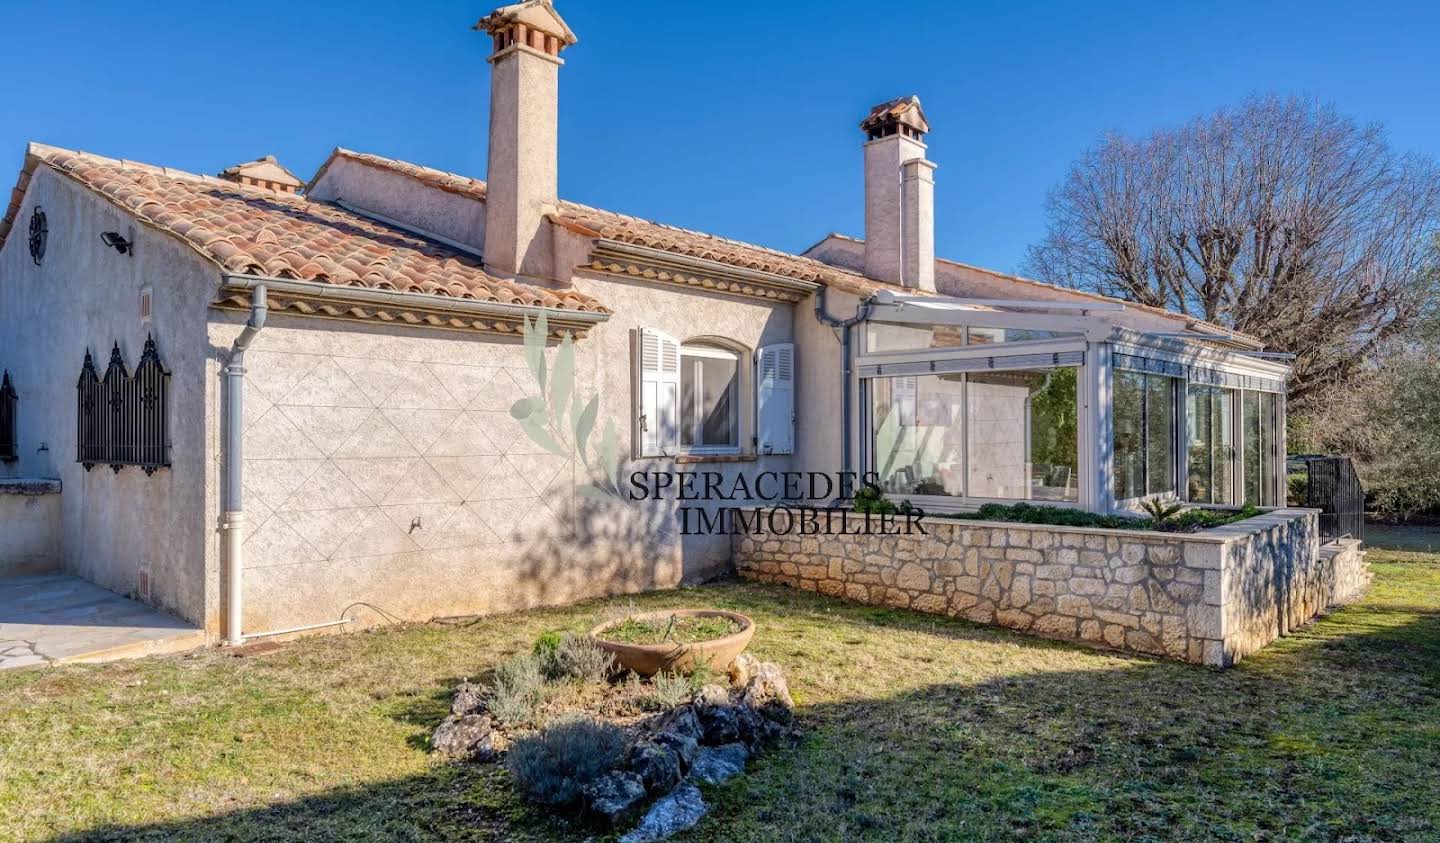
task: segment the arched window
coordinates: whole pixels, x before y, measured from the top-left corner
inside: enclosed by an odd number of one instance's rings
[[[682,344],[680,351],[680,392],[678,406],[678,429],[681,448],[698,453],[737,453],[740,448],[740,418],[742,361],[740,352],[712,343],[700,341]]]

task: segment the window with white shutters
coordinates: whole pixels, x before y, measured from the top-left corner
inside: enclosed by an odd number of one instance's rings
[[[680,379],[680,345],[675,339],[652,329],[640,329],[638,333],[638,358],[640,397],[636,422],[636,438],[641,456],[659,456],[675,453],[679,444],[677,414]]]
[[[794,452],[795,351],[793,343],[781,343],[762,347],[757,353],[756,364],[757,449],[760,454],[790,454]]]

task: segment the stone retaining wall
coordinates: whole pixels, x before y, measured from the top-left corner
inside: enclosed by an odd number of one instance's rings
[[[1337,580],[1354,584],[1356,575],[1334,576],[1335,567],[1319,554],[1316,511],[1285,509],[1219,529],[1189,535],[931,518],[921,519],[928,535],[797,535],[747,534],[734,537],[734,563],[742,576],[864,602],[956,616],[1045,636],[1217,666],[1228,665],[1332,604]],[[1265,570],[1305,572],[1300,576],[1262,577]],[[860,529],[861,517],[851,515],[845,529]]]
[[[60,568],[60,484],[59,480],[0,479],[0,577],[46,573]]]

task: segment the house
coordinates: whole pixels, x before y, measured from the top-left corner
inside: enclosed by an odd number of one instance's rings
[[[59,479],[48,554],[49,564],[165,610],[230,643],[280,631],[503,611],[699,580],[731,567],[731,537],[674,532],[669,510],[592,499],[593,454],[546,447],[544,436],[596,437],[609,424],[627,466],[695,467],[733,477],[742,473],[876,471],[891,494],[935,511],[1024,499],[1109,513],[1157,496],[1208,504],[1283,505],[1285,364],[1250,337],[1188,317],[936,258],[933,213],[936,165],[925,158],[929,122],[914,96],[878,105],[862,121],[865,239],[831,234],[799,256],[573,203],[557,195],[557,93],[565,50],[577,40],[548,0],[527,0],[487,15],[476,27],[492,39],[489,167],[484,181],[339,148],[306,184],[270,157],[208,176],[32,143],[0,227],[0,364],[14,397],[5,400],[14,443],[0,477]],[[515,408],[538,395],[558,405],[533,418]],[[543,317],[548,336],[538,356],[523,338]],[[590,396],[596,401],[588,424],[577,423]]]

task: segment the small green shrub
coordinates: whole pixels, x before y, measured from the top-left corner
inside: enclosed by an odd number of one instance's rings
[[[544,663],[552,658],[564,639],[566,634],[557,630],[543,632],[536,641],[532,653]]]
[[[741,629],[741,625],[734,620],[721,616],[687,616],[672,615],[665,617],[629,618],[605,630],[601,637],[611,641],[632,644],[656,644],[670,642],[681,644],[712,640],[732,635]]]
[[[488,710],[506,726],[515,727],[531,723],[538,707],[545,697],[545,679],[540,658],[532,654],[522,654],[510,658],[497,667],[492,683]]]
[[[521,737],[510,747],[506,761],[512,779],[521,793],[531,800],[545,804],[562,804],[575,801],[583,787],[614,767],[620,760],[625,742],[624,732],[613,724],[583,716],[576,716],[557,721],[539,732]]]
[[[605,681],[615,669],[614,655],[603,649],[587,636],[580,636],[566,633],[550,651],[544,662],[544,673],[553,680],[575,680],[592,682]]]
[[[697,687],[692,678],[679,672],[662,671],[653,677],[651,688],[645,699],[651,707],[661,710],[670,709],[689,701]]]
[[[914,512],[914,508],[908,500],[903,501],[897,505],[886,497],[883,492],[873,486],[865,486],[856,492],[855,497],[851,500],[854,511],[858,513],[881,514],[908,514]]]
[[[1181,512],[1184,505],[1178,502],[1156,499],[1149,499],[1141,502],[1141,508],[1149,515],[1154,526],[1159,527],[1165,524],[1172,518]]]
[[[1079,527],[1094,527],[1112,529],[1152,530],[1170,532],[1185,532],[1221,526],[1258,515],[1260,510],[1251,503],[1238,510],[1216,510],[1195,508],[1176,514],[1172,512],[1163,520],[1148,518],[1098,514],[1077,509],[1019,502],[1014,504],[991,503],[983,505],[975,512],[950,514],[945,517],[967,520],[978,520]]]

